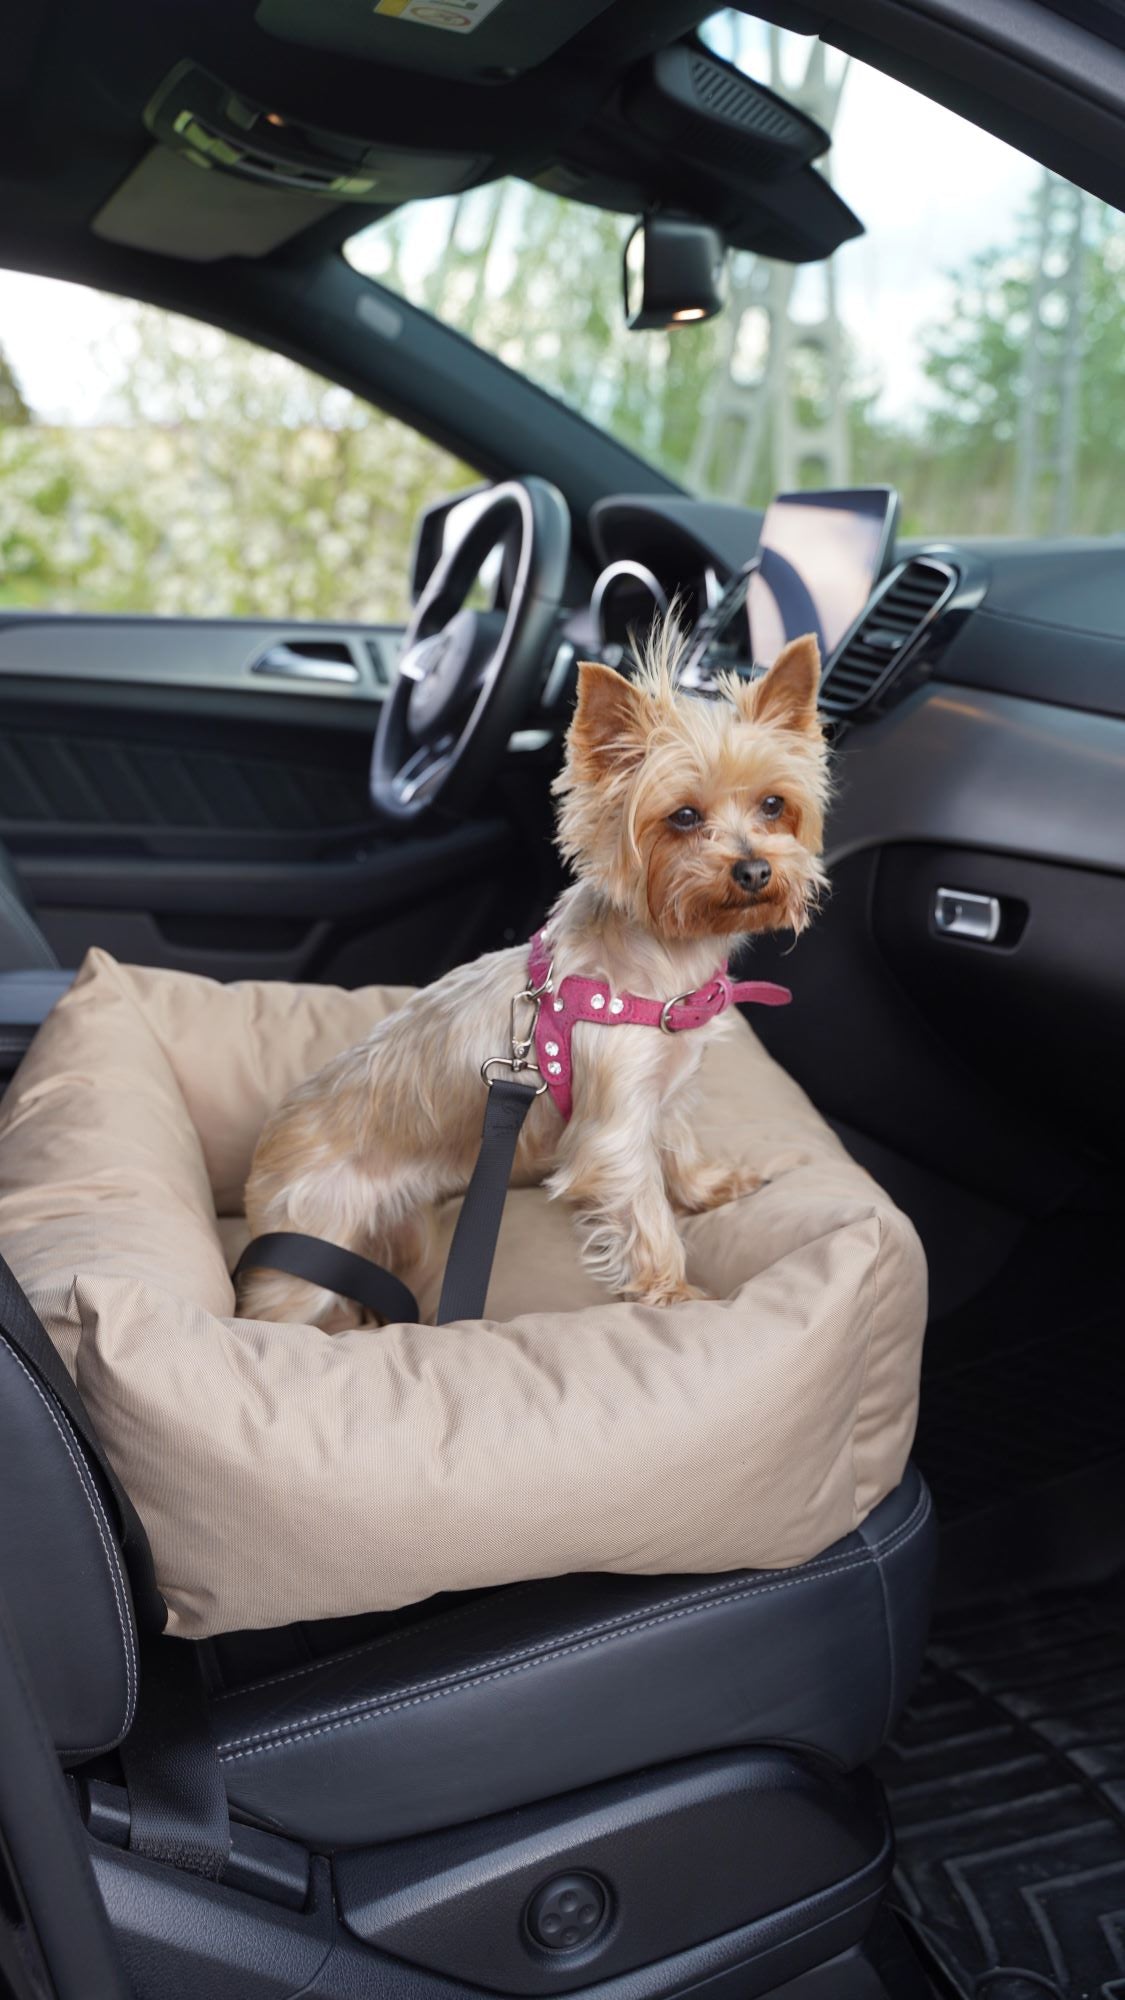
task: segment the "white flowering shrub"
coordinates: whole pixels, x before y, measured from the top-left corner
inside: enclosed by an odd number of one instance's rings
[[[119,329],[104,361],[105,389],[101,421],[65,428],[32,421],[0,426],[0,605],[222,617],[244,615],[320,619],[397,620],[406,613],[410,546],[417,513],[429,502],[474,480],[476,474],[418,434],[293,364],[208,328],[148,308],[122,305]]]

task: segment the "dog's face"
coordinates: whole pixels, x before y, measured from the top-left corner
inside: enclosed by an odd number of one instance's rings
[[[826,749],[816,707],[820,662],[815,638],[791,641],[766,676],[751,684],[729,674],[719,679],[720,700],[676,694],[667,658],[657,658],[632,682],[599,663],[580,666],[578,705],[568,734],[566,763],[558,781],[560,846],[580,877],[593,882],[615,907],[669,941],[745,935],[775,929],[803,930],[825,878],[820,860],[827,789]]]

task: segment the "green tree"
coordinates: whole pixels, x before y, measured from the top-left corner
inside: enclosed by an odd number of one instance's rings
[[[1102,533],[1121,527],[1120,469],[1125,448],[1125,218],[1065,188],[1066,240],[1048,227],[1055,184],[1047,176],[1035,211],[1025,216],[1015,245],[978,254],[956,279],[953,308],[946,323],[929,334],[926,372],[936,394],[916,456],[914,482],[927,488],[931,515],[956,501],[959,527]]]
[[[13,369],[2,349],[0,349],[0,426],[23,426],[31,422],[31,413],[24,399],[20,386]]]
[[[400,618],[406,610],[409,554],[416,516],[425,503],[474,479],[473,471],[414,432],[298,366],[210,328],[147,307],[122,305],[112,337],[100,351],[104,422],[67,428],[36,425],[0,433],[0,601],[92,610],[379,620]]]

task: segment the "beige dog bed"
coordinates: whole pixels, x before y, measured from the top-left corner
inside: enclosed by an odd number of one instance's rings
[[[237,1320],[228,1272],[245,1240],[241,1193],[262,1119],[291,1087],[404,1000],[406,990],[237,985],[123,966],[95,950],[35,1041],[0,1109],[0,1243],[80,1387],[106,1449],[148,1529],[173,1631],[188,1636],[394,1607],[435,1593],[580,1570],[684,1572],[795,1565],[846,1533],[900,1480],[913,1432],[925,1301],[925,1264],[912,1226],[845,1150],[741,1019],[732,1017],[705,1059],[701,1135],[717,1154],[744,1158],[773,1178],[758,1194],[686,1224],[690,1277],[716,1299],[660,1310],[614,1302],[579,1270],[569,1216],[537,1191],[510,1195],[484,1321],[339,1333]]]

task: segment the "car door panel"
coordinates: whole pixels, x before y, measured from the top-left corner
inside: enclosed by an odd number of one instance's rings
[[[10,621],[0,628],[0,831],[59,961],[74,965],[94,943],[125,959],[220,977],[423,980],[457,957],[480,949],[499,920],[498,863],[510,838],[500,819],[401,835],[381,827],[371,814],[367,778],[371,741],[379,716],[380,672],[392,672],[398,635],[393,630],[249,622],[56,618]],[[253,670],[270,653],[319,663],[309,647],[338,647],[358,677],[334,684]]]
[[[339,700],[378,701],[391,683],[401,636],[395,626],[283,621],[5,612],[0,618],[0,677],[77,680],[145,687],[289,692]]]

